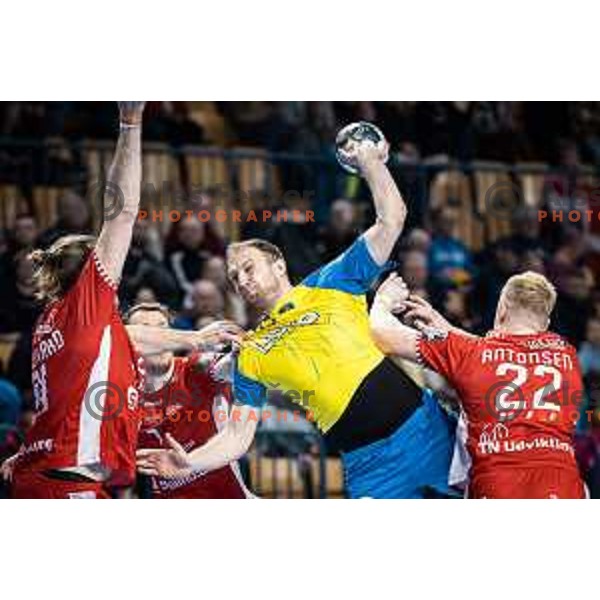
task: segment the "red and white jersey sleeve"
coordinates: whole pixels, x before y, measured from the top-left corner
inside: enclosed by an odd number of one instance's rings
[[[135,453],[140,414],[138,406],[143,366],[130,341],[118,310],[117,283],[111,280],[96,254],[92,251],[78,278],[66,295],[46,308],[35,326],[32,349],[32,379],[36,412],[35,422],[26,439],[22,464],[30,469],[65,468],[99,466],[109,471],[121,483],[129,482],[135,476]]]

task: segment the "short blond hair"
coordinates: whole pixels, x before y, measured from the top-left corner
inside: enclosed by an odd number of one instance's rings
[[[502,291],[508,310],[525,310],[545,318],[549,318],[556,303],[557,295],[554,285],[543,275],[532,271],[529,271],[513,276],[508,280]]]
[[[231,258],[236,253],[241,250],[248,248],[253,248],[270,258],[274,262],[280,260],[285,260],[282,252],[277,246],[265,240],[259,239],[250,239],[240,242],[230,243],[227,249],[227,259]]]

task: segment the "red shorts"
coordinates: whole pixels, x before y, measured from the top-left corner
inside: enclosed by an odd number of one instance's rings
[[[68,481],[50,478],[42,473],[34,472],[15,472],[11,488],[11,497],[15,499],[111,499],[110,495],[103,483],[91,482]]]
[[[579,474],[571,469],[551,468],[529,468],[502,471],[474,477],[469,487],[468,497],[479,499],[485,498],[494,499],[582,499],[586,498],[585,486]]]

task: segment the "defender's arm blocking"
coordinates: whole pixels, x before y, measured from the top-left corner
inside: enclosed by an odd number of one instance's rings
[[[141,191],[142,166],[141,161],[141,138],[142,118],[145,102],[119,102],[121,129],[113,162],[108,174],[108,184],[106,190],[106,201],[115,202],[114,196],[122,195],[123,207],[116,216],[105,220],[96,247],[96,254],[111,280],[115,282],[119,281],[130,245],[134,223],[138,215]]]

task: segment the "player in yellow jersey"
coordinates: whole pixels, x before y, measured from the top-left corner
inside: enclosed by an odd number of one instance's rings
[[[454,447],[454,428],[429,390],[422,390],[399,368],[379,351],[370,336],[366,294],[388,267],[389,257],[404,227],[406,206],[388,169],[381,149],[368,142],[348,145],[347,158],[356,164],[371,190],[377,215],[376,222],[341,256],[312,274],[296,287],[291,286],[283,256],[277,247],[265,241],[253,240],[230,245],[227,258],[228,274],[235,287],[248,303],[264,311],[265,315],[258,327],[247,336],[237,357],[233,380],[236,409],[228,425],[205,445],[188,454],[175,440],[170,440],[171,450],[142,450],[137,457],[141,472],[172,478],[196,470],[214,470],[238,458],[248,451],[258,423],[253,411],[264,404],[269,389],[277,388],[310,411],[329,445],[341,452],[345,470],[347,491],[351,497],[416,498],[427,496],[432,492],[447,494],[448,473]]]

